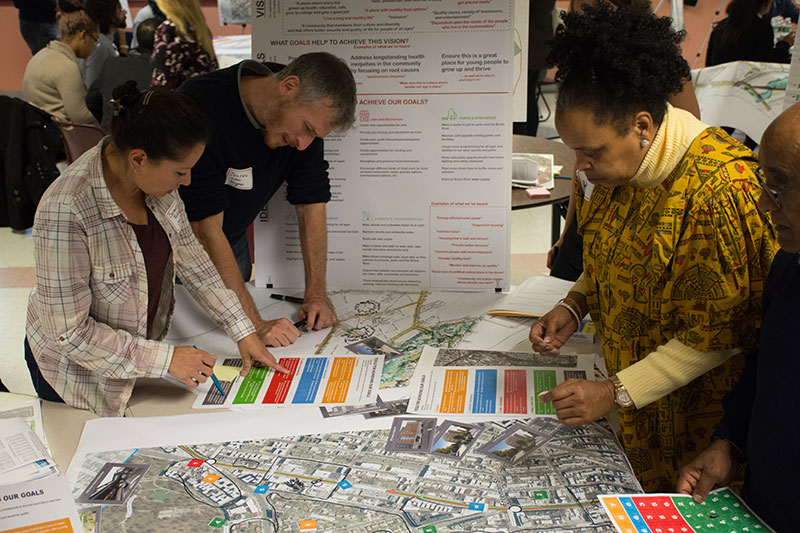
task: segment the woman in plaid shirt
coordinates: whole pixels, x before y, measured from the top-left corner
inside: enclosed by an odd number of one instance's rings
[[[234,293],[225,287],[216,269],[191,230],[177,188],[190,182],[190,171],[203,152],[212,131],[202,110],[186,95],[160,90],[139,93],[134,82],[128,82],[114,90],[112,133],[78,159],[50,186],[39,203],[33,228],[36,283],[29,299],[26,329],[26,358],[36,391],[44,399],[61,402],[105,416],[123,415],[137,377],[163,377],[168,373],[192,388],[205,381],[212,373],[216,357],[192,346],[173,346],[161,341],[167,331],[174,307],[174,281],[176,274],[193,297],[214,318],[238,346],[243,362],[242,375],[248,372],[253,362],[284,371],[258,338]]]

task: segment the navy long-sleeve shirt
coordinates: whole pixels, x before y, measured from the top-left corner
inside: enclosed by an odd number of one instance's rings
[[[759,350],[749,356],[744,372],[737,386],[724,399],[725,415],[715,431],[715,438],[723,438],[734,444],[744,455],[747,465],[743,497],[758,515],[778,532],[796,531],[798,522],[794,514],[800,494],[800,387],[797,380],[800,375],[800,344],[797,339],[797,324],[800,314],[800,255],[779,251],[775,257],[765,287],[763,299],[764,311]]]

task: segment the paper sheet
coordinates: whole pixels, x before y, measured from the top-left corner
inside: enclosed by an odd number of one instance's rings
[[[550,311],[560,299],[566,296],[574,283],[547,275],[535,275],[530,277],[522,283],[492,309],[487,314],[492,315],[539,317]]]
[[[542,403],[538,396],[570,378],[594,380],[594,355],[562,354],[551,358],[539,355],[475,350],[443,350],[426,347],[418,363],[416,371],[409,387],[411,399],[408,408],[409,413],[428,414],[554,416],[555,410],[551,403]]]
[[[215,387],[209,387],[207,392],[196,399],[193,407],[197,409],[227,407],[257,407],[307,405],[361,405],[375,401],[379,386],[384,355],[364,356],[313,357],[305,356],[278,358],[278,362],[290,371],[285,375],[268,368],[252,368],[247,376],[243,378],[236,373],[230,381],[218,376],[225,394],[221,395]]]
[[[70,485],[65,477],[52,476],[42,479],[0,486],[0,526],[4,531],[53,533],[58,532],[79,532],[83,530],[71,492]]]
[[[0,419],[0,474],[37,461],[49,459],[49,454],[43,445],[23,420],[19,418]]]
[[[41,401],[37,398],[32,398],[26,401],[0,406],[0,419],[17,418],[23,419],[30,427],[47,449],[48,445],[43,424],[41,408]]]

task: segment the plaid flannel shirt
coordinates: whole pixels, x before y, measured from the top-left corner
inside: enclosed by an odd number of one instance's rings
[[[161,197],[147,196],[146,203],[167,234],[172,252],[164,273],[161,299],[150,339],[146,339],[148,298],[147,276],[143,255],[134,232],[120,208],[113,200],[103,177],[101,150],[105,139],[72,164],[47,190],[39,203],[33,229],[36,282],[29,299],[26,334],[42,375],[67,404],[105,416],[122,416],[137,378],[166,376],[173,354],[173,346],[160,341],[167,332],[174,307],[174,278],[176,273],[190,293],[235,342],[256,331],[232,290],[227,289],[209,257],[196,238],[187,220],[182,201],[176,192]]]

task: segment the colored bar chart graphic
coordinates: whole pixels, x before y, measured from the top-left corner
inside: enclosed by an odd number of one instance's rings
[[[743,500],[728,488],[723,488],[711,492],[704,502],[699,504],[694,501],[691,496],[674,494],[611,495],[599,496],[600,500],[619,533],[702,533],[709,532],[744,533],[757,533],[774,531],[747,507]]]

